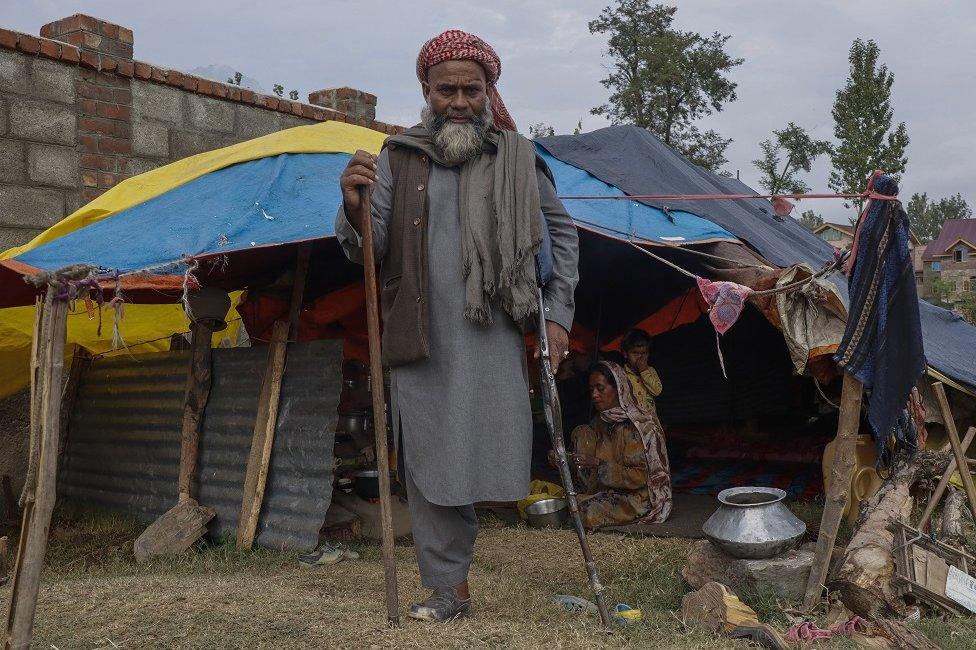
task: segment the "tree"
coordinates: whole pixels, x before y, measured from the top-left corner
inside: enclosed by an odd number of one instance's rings
[[[912,229],[921,242],[928,242],[938,237],[944,223],[952,219],[967,219],[973,217],[973,212],[963,197],[958,193],[952,196],[943,198],[937,201],[928,199],[927,193],[914,193],[906,206],[906,211],[910,219]]]
[[[752,162],[762,174],[759,184],[771,194],[788,193],[804,193],[809,191],[809,186],[796,176],[799,171],[809,172],[814,160],[819,156],[830,152],[831,146],[829,142],[812,139],[803,128],[790,122],[785,129],[773,131],[773,138],[766,139],[760,145],[763,152],[763,157]]]
[[[880,169],[897,178],[905,169],[908,162],[904,152],[910,140],[904,123],[893,126],[893,111],[890,100],[894,77],[883,63],[879,65],[880,50],[873,40],[864,41],[856,38],[851,47],[849,56],[850,72],[845,87],[837,91],[832,113],[834,121],[834,132],[838,142],[831,155],[833,167],[828,184],[835,192],[850,193],[862,193],[873,170]],[[856,201],[859,207],[864,202]]]
[[[591,113],[605,116],[615,124],[632,124],[645,128],[695,163],[713,171],[728,161],[723,154],[731,142],[712,130],[702,131],[694,123],[701,118],[722,110],[723,105],[736,99],[736,85],[727,75],[744,61],[726,54],[725,46],[730,37],[716,32],[709,36],[677,30],[672,25],[677,8],[658,4],[653,5],[647,0],[617,0],[616,4],[606,7],[597,19],[589,23],[590,34],[609,34],[607,57],[612,61],[608,76],[600,82],[611,92],[608,103],[592,109]]]
[[[959,303],[957,303],[956,308],[958,310],[965,320],[972,324],[976,325],[976,294],[970,292],[969,294],[965,295]]]
[[[955,291],[956,287],[954,282],[949,280],[945,280],[940,277],[935,277],[931,283],[931,293],[934,300],[934,304],[948,308],[951,306],[951,296]]]
[[[241,85],[242,78],[243,76],[241,72],[235,72],[233,77],[227,79],[226,83],[239,86]]]
[[[800,224],[811,231],[824,224],[824,219],[812,210],[807,210],[803,212],[798,220]]]
[[[534,140],[540,138],[554,136],[555,134],[554,128],[551,125],[541,122],[529,126],[528,132],[529,138]]]

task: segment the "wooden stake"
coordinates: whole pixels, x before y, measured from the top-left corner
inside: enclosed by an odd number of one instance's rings
[[[28,466],[20,499],[20,505],[25,508],[29,503],[33,502],[36,483],[36,475],[40,452],[40,434],[42,387],[40,369],[47,351],[40,348],[46,301],[38,297],[35,302],[35,318],[31,350],[30,400],[29,451]]]
[[[298,251],[295,268],[288,321],[275,321],[270,343],[250,453],[245,478],[241,512],[237,532],[237,546],[245,551],[252,548],[263,502],[274,439],[289,335],[290,330],[297,334],[298,324],[310,260],[311,244],[303,244]]]
[[[4,647],[16,649],[28,648],[31,642],[41,573],[56,496],[61,390],[66,332],[67,302],[54,299],[58,289],[48,286],[40,325],[41,337],[34,347],[37,372],[33,388],[39,395],[35,410],[32,395],[32,417],[36,411],[41,415],[37,428],[40,444],[36,476],[36,486],[25,506],[6,624]]]
[[[369,187],[360,187],[360,198],[362,214],[361,225],[363,240],[365,286],[370,368],[373,408],[374,434],[376,450],[382,530],[382,542],[388,623],[390,627],[399,627],[399,610],[392,521],[392,511],[387,438],[387,418],[381,348],[379,308],[377,298],[376,263],[373,241],[372,222]]]
[[[242,507],[237,533],[237,547],[248,551],[252,548],[260,514],[273,445],[286,353],[288,326],[286,321],[280,320],[275,322],[262,385],[260,400],[245,477]]]
[[[957,469],[955,457],[950,462],[935,490],[929,499],[918,525],[919,530],[927,532],[928,528],[928,524],[935,509],[938,505],[944,494],[951,478],[952,473]],[[970,427],[964,439],[961,444],[964,455],[971,443],[976,436],[976,427]],[[947,444],[951,449],[951,442]]]
[[[71,414],[76,400],[82,374],[91,363],[92,359],[91,353],[85,348],[78,346],[73,354],[61,401],[61,415],[59,435],[59,454],[63,453],[67,440],[67,436],[71,421]]]
[[[970,511],[976,522],[976,488],[958,436],[957,430],[942,382],[937,382],[932,385],[938,400],[946,429],[955,459],[957,469],[959,470]],[[947,475],[952,473],[947,470]]]
[[[856,460],[855,453],[860,420],[863,385],[853,376],[845,372],[843,382],[839,419],[834,458],[818,537],[816,550],[807,585],[803,604],[804,610],[811,611],[820,600],[829,568],[832,551],[847,502],[850,495],[851,483]]]
[[[9,475],[3,475],[0,479],[0,491],[2,491],[3,501],[5,508],[5,520],[12,522],[18,518],[19,511],[12,487],[12,482]]]
[[[178,485],[179,502],[190,499],[192,495],[192,486],[198,460],[199,442],[203,418],[212,383],[212,337],[211,330],[203,324],[194,322],[191,327],[191,343],[185,392],[181,437],[181,449]]]
[[[7,536],[0,537],[0,586],[6,583],[8,579],[9,565],[9,540]]]

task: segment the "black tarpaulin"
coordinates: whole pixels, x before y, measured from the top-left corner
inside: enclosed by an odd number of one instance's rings
[[[712,173],[693,164],[644,129],[632,126],[613,126],[585,134],[556,136],[540,139],[536,142],[555,157],[579,168],[631,195],[670,194],[736,194],[757,192],[738,180]],[[834,248],[791,218],[777,219],[770,203],[762,198],[713,201],[645,201],[654,207],[684,210],[709,220],[726,229],[768,261],[780,268],[803,262],[817,270],[834,257]],[[920,310],[925,354],[930,366],[976,395],[976,328],[950,312],[920,300]],[[846,300],[848,293],[846,278],[835,272],[830,277]],[[569,212],[573,214],[573,201],[564,202]]]

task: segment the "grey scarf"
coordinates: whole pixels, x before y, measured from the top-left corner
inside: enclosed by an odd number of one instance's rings
[[[490,131],[483,152],[462,164],[459,192],[463,273],[465,284],[464,318],[474,323],[488,325],[492,323],[492,300],[496,300],[516,322],[521,324],[537,312],[535,256],[543,240],[540,199],[536,171],[536,153],[531,142],[514,131]],[[451,166],[442,160],[426,127],[416,126],[399,135],[393,136],[387,141],[421,150],[440,165]]]

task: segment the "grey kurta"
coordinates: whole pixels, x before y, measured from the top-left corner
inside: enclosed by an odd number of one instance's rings
[[[391,403],[402,428],[404,460],[418,489],[431,504],[457,506],[483,501],[513,501],[525,496],[530,478],[532,426],[524,342],[518,327],[498,305],[493,306],[493,325],[486,327],[471,323],[463,317],[464,293],[461,259],[461,239],[458,201],[460,169],[431,164],[428,186],[428,229],[430,358],[391,369]],[[573,222],[556,197],[553,185],[539,172],[540,196],[553,244],[554,274],[544,292],[547,318],[570,330],[574,307],[573,294],[577,280],[578,237]],[[391,219],[392,174],[385,150],[378,158],[378,179],[371,198],[377,260],[382,259],[387,249],[387,227]],[[336,223],[337,236],[349,259],[362,263],[361,240],[340,208]]]

